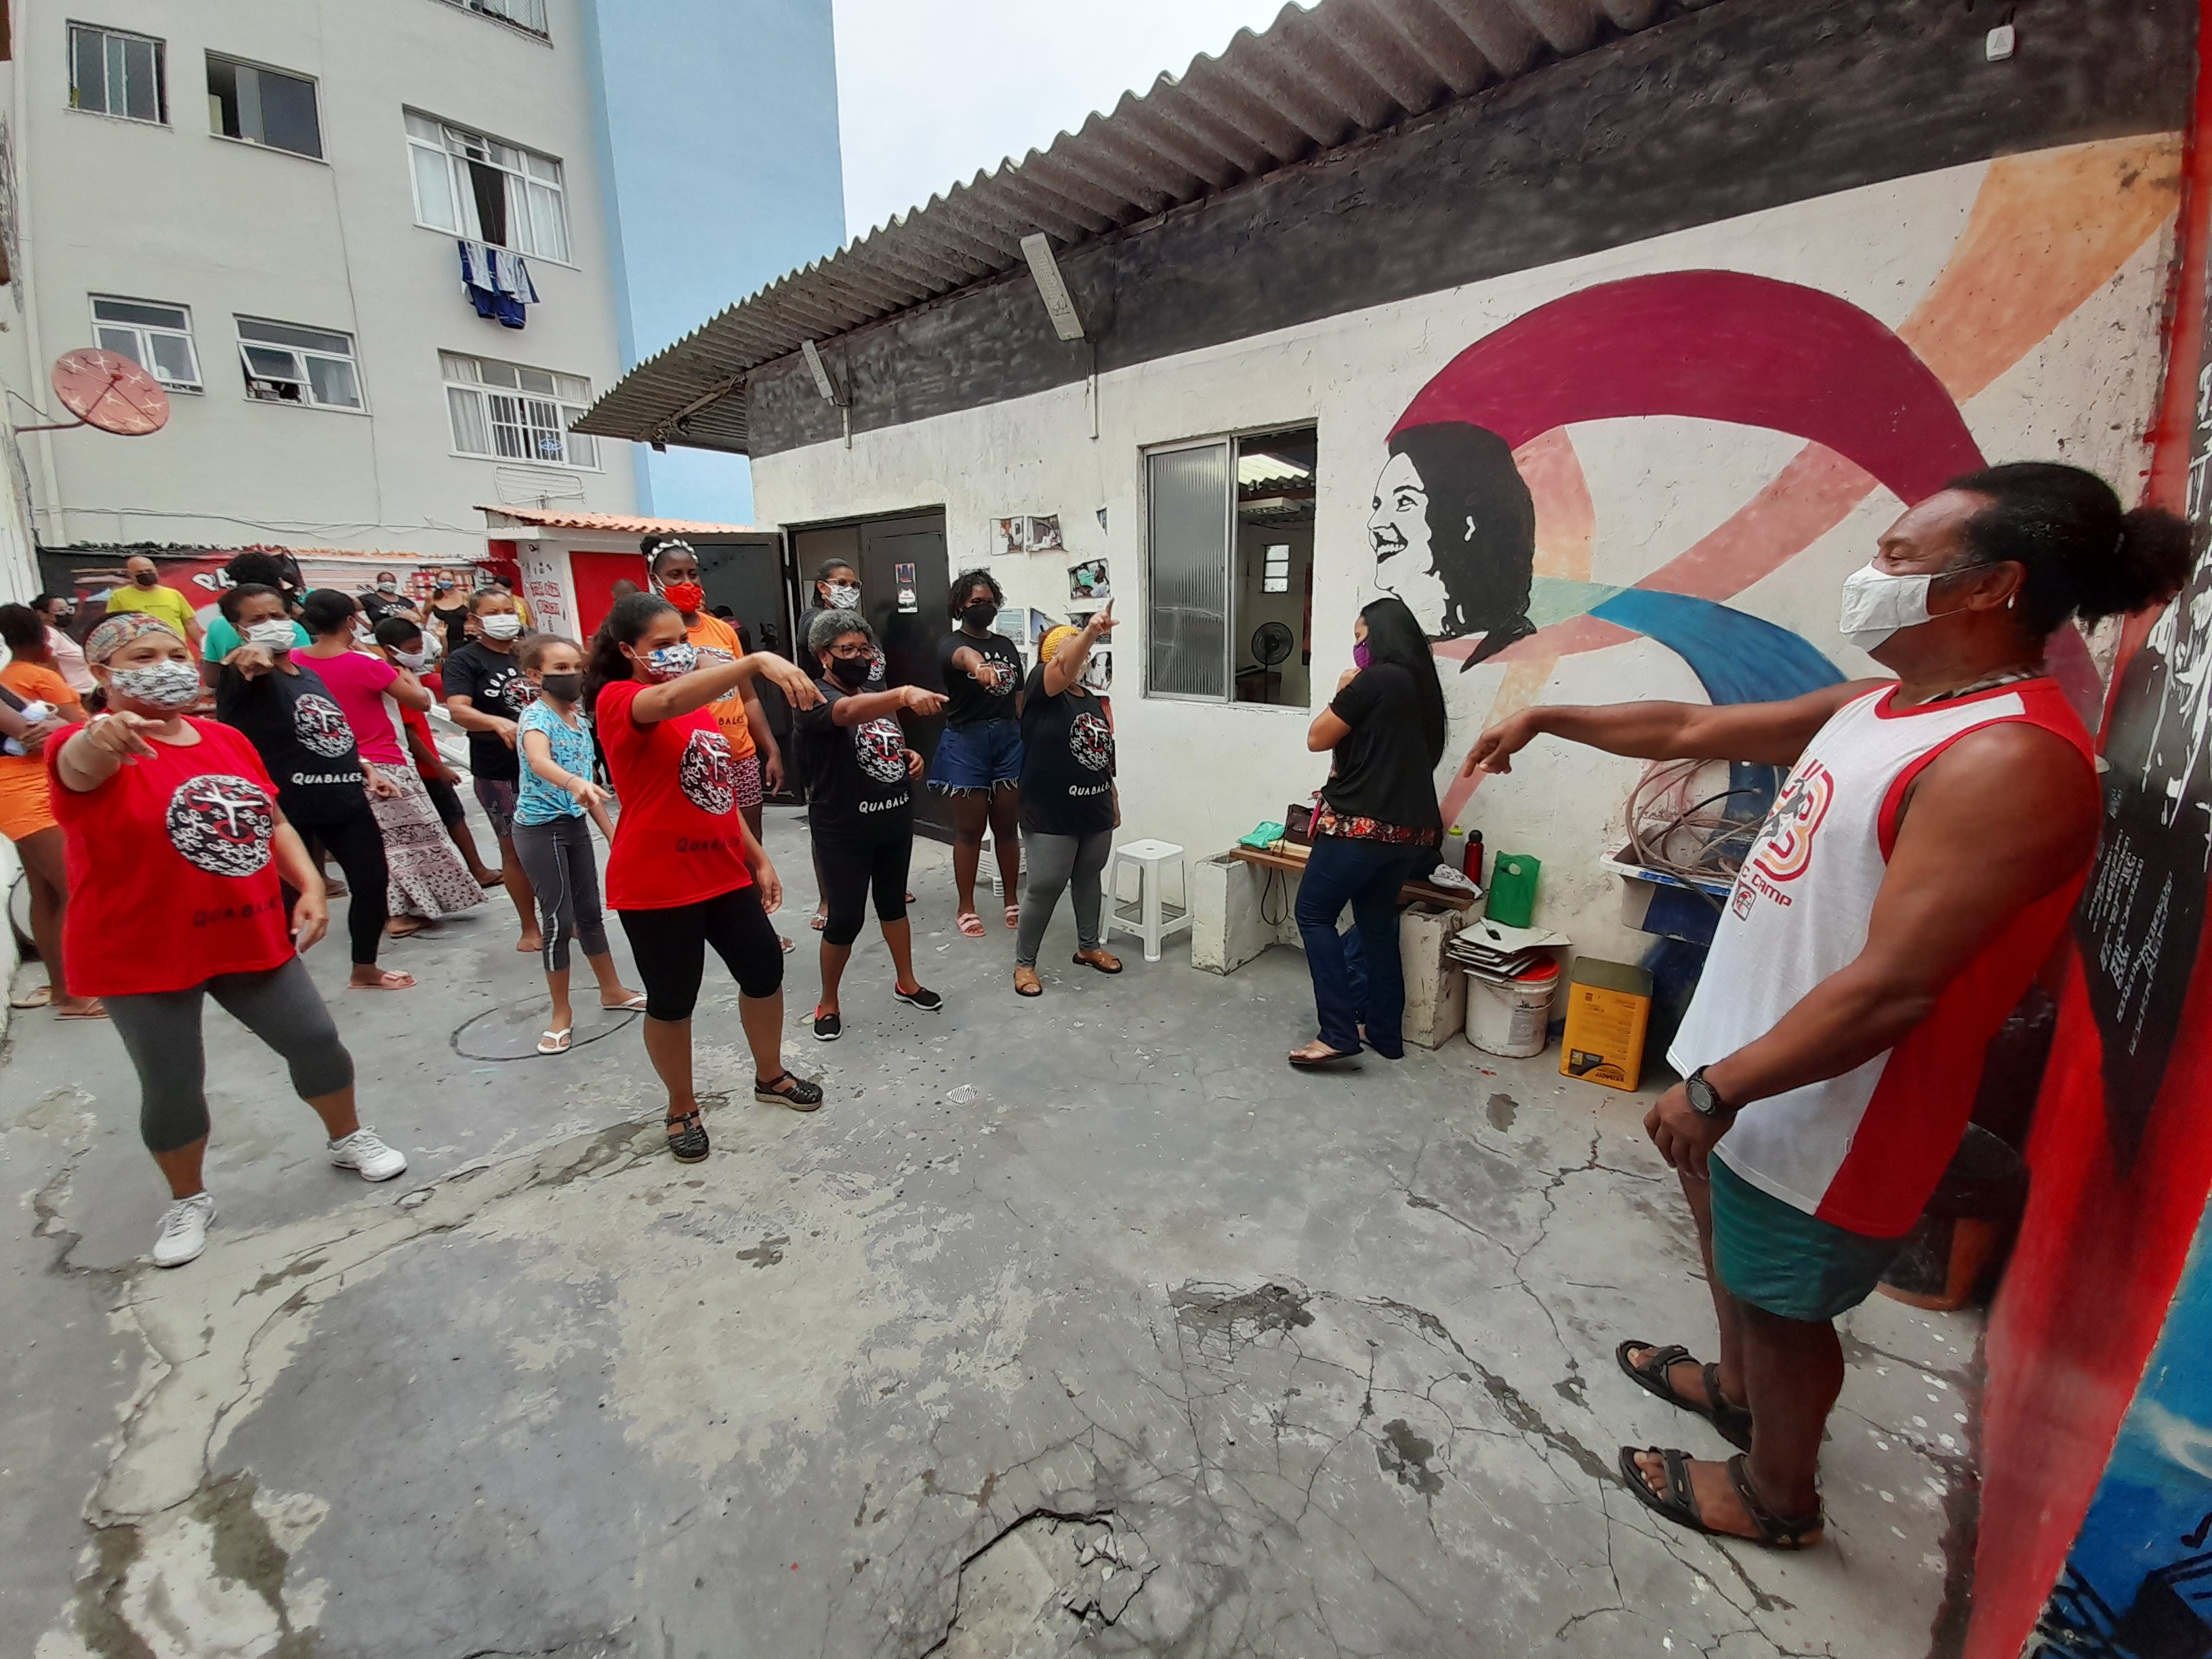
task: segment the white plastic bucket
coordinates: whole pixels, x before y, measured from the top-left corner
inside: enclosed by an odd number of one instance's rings
[[[1506,1057],[1528,1057],[1540,1054],[1547,1046],[1550,1012],[1560,976],[1558,964],[1555,961],[1531,969],[1509,984],[1502,984],[1469,970],[1465,1032],[1471,1044],[1487,1052]]]

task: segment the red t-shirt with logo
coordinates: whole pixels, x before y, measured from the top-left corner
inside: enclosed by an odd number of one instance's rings
[[[187,718],[183,723],[201,739],[190,746],[150,740],[153,755],[128,761],[107,782],[88,793],[70,789],[53,769],[76,726],[46,744],[52,810],[65,835],[65,864],[70,894],[63,938],[72,994],[107,996],[177,991],[199,985],[216,975],[274,969],[295,955],[273,854],[276,814],[274,783],[246,738],[227,726]]]
[[[737,810],[733,759],[727,742],[708,708],[641,727],[630,717],[631,704],[645,685],[626,679],[605,685],[594,705],[598,732],[621,809],[607,869],[607,902],[616,910],[665,908],[696,902],[752,884],[752,875],[744,859],[743,822]]]

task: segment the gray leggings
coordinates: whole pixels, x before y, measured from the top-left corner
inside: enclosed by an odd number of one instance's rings
[[[1034,968],[1045,932],[1064,890],[1072,887],[1080,950],[1100,948],[1103,890],[1100,877],[1112,850],[1113,833],[1110,829],[1080,836],[1047,835],[1023,830],[1022,837],[1029,873],[1020,911],[1016,964]]]
[[[582,816],[562,816],[544,825],[515,824],[512,836],[516,852],[536,894],[540,914],[544,965],[548,972],[566,972],[570,965],[570,940],[579,942],[587,957],[603,956],[609,950],[589,819]]]
[[[273,970],[215,975],[200,985],[176,992],[105,996],[103,1000],[138,1074],[142,1094],[140,1134],[147,1148],[158,1155],[175,1152],[208,1136],[210,1125],[204,1093],[205,1060],[202,1030],[203,999],[209,996],[287,1061],[295,1091],[304,1099],[316,1099],[349,1087],[354,1080],[354,1065],[303,963],[296,957]]]

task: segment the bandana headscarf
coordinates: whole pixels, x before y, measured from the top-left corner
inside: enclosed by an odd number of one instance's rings
[[[1041,663],[1053,660],[1063,646],[1080,634],[1082,630],[1073,626],[1063,624],[1051,629],[1042,636],[1039,647],[1039,659]]]
[[[178,638],[175,630],[151,615],[138,611],[124,611],[109,616],[93,629],[82,647],[88,663],[104,664],[127,644],[148,631],[159,630]]]

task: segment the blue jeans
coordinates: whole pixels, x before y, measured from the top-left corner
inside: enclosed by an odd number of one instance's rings
[[[1356,1052],[1360,1045],[1358,1025],[1364,1018],[1368,1045],[1387,1058],[1401,1058],[1404,990],[1399,940],[1397,897],[1401,885],[1435,862],[1435,848],[1324,836],[1315,839],[1294,907],[1314,986],[1321,1042],[1340,1053]],[[1340,937],[1335,925],[1347,902],[1353,908],[1354,933]]]

